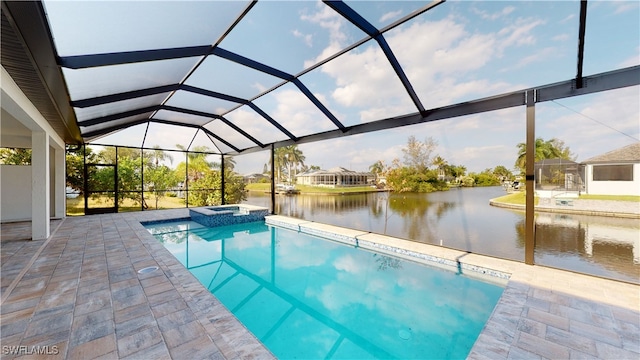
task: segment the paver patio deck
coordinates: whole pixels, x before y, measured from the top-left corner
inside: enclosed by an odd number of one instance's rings
[[[147,231],[139,222],[188,216],[187,209],[72,217],[52,223],[53,235],[45,241],[20,240],[20,224],[2,224],[2,283],[1,324],[2,358],[25,358],[42,351],[50,358],[91,359],[98,358],[159,359],[164,358],[185,359],[218,358],[234,359],[273,358],[272,354],[158,242]],[[563,271],[471,254],[464,261],[512,274],[504,293],[468,357],[476,359],[518,358],[640,358],[640,286]],[[156,265],[158,270],[141,275],[137,270]]]

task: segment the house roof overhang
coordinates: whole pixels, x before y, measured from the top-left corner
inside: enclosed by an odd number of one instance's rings
[[[608,152],[588,159],[583,162],[585,164],[623,164],[640,163],[640,142],[637,142]]]
[[[27,96],[60,137],[68,144],[79,144],[83,141],[61,70],[57,63],[53,43],[46,18],[41,3],[34,1],[1,1],[1,64],[20,88]]]

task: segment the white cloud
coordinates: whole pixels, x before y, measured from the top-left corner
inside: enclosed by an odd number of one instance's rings
[[[317,242],[317,240],[303,237],[298,237],[295,233],[288,234],[285,232],[278,232],[277,257],[282,258],[287,260],[278,263],[280,267],[287,269],[293,269],[318,266],[324,264],[329,260],[330,254],[326,249],[322,248],[322,244]]]
[[[540,121],[537,121],[537,135],[546,138],[556,137],[564,141],[577,156],[580,161],[618,148],[633,142],[640,138],[640,125],[638,121],[640,108],[640,87],[636,86],[586,96],[545,103],[543,108],[545,112],[541,112]]]
[[[232,145],[240,149],[255,146],[255,144],[243,135],[232,128],[220,120],[217,119],[212,122],[206,125],[205,128],[206,128],[216,135],[230,143]]]
[[[489,67],[505,54],[524,45],[536,45],[536,35],[545,24],[545,20],[534,18],[518,18],[499,29],[483,32],[466,27],[466,20],[459,17],[448,17],[435,21],[417,20],[386,33],[386,38],[427,109],[525,87],[518,84],[498,79]],[[443,134],[449,138],[435,151],[441,154],[451,163],[465,165],[471,171],[480,171],[487,167],[502,165],[512,168],[516,152],[515,144],[524,140],[525,132],[523,107],[435,122],[427,125],[390,130],[361,137],[355,136],[310,144],[301,145],[309,163],[327,168],[339,165],[365,171],[375,160],[382,160],[389,164],[396,158],[402,158],[401,150],[410,134]],[[341,112],[358,114],[360,121],[370,121],[415,112],[415,108],[384,55],[376,45],[349,52],[323,66],[320,71],[336,84],[334,88],[325,92],[321,101],[334,100]],[[554,129],[545,129],[544,119],[538,116],[537,135],[562,138],[566,134],[586,140],[579,144],[567,141],[573,151],[594,144],[593,136],[602,135],[602,129],[587,132],[587,127],[581,125],[576,129],[574,116],[570,121],[560,116]],[[616,124],[624,124],[626,131],[638,133],[638,101],[608,99],[616,108],[598,106],[598,117],[604,108],[611,112],[603,117],[608,120],[615,117]],[[305,19],[313,21],[331,30],[332,41],[318,58],[323,58],[338,51],[337,44],[346,40],[340,20],[324,10]],[[519,62],[510,64],[512,69],[528,66],[551,56],[560,56],[555,47],[537,49],[531,56],[518,56]],[[624,61],[623,66],[632,66],[640,63],[638,55]],[[283,106],[283,114],[301,110],[291,104]],[[569,34],[556,34],[554,41],[571,40]],[[633,114],[621,114],[621,109],[626,109]],[[573,15],[561,20],[565,22],[572,19]]]
[[[383,104],[405,92],[383,53],[376,47],[370,46],[362,51],[358,50],[345,54],[322,67],[322,71],[335,79],[337,86],[332,94],[334,100],[344,106],[369,107],[374,104]]]
[[[412,81],[414,88],[427,108],[449,104],[463,98],[473,98],[480,94],[488,94],[490,90],[498,92],[509,89],[512,85],[493,79],[477,79],[461,81],[463,75],[480,69],[502,54],[509,47],[535,43],[533,30],[544,23],[542,20],[518,18],[516,22],[495,33],[469,33],[461,22],[456,22],[451,16],[438,21],[413,22],[411,26],[397,29],[387,34],[387,39],[393,51],[397,54],[405,72]],[[377,47],[371,46],[364,50],[350,52],[322,67],[322,72],[333,78],[337,86],[331,97],[341,105],[348,107],[365,108],[359,110],[360,122],[400,115],[417,111],[389,64],[384,54]],[[537,58],[531,58],[526,61],[532,61]],[[431,34],[427,38],[424,34]]]
[[[301,92],[297,89],[288,89],[277,91],[274,95],[274,101],[276,105],[275,111],[270,115],[287,129],[296,135],[305,134],[312,132],[318,132],[335,129],[335,125]],[[327,103],[322,94],[315,95],[321,103]]]
[[[508,168],[511,168],[515,160],[516,149],[505,145],[489,145],[485,146],[472,146],[464,147],[460,149],[452,150],[450,163],[465,165],[467,168],[468,172],[478,172],[483,170],[486,168],[492,168],[498,165],[502,165]]]
[[[491,57],[495,55],[496,39],[495,35],[489,34],[471,34],[467,32],[462,24],[455,22],[453,18],[449,17],[442,20],[433,22],[415,22],[410,27],[391,32],[387,37],[393,51],[401,57],[402,65],[411,78],[422,78],[427,77],[430,81],[438,74],[444,73],[448,74],[463,73],[483,67]],[[410,56],[401,56],[404,54],[410,54]],[[424,34],[431,34],[425,37]]]
[[[536,42],[536,38],[533,32],[535,28],[545,23],[545,21],[531,18],[518,18],[514,23],[502,29],[497,34],[502,37],[499,42],[500,49],[503,50],[507,47],[512,46],[534,45]]]
[[[399,18],[402,13],[402,10],[398,10],[396,11],[390,12],[383,14],[379,20],[380,23],[383,23],[389,20],[395,19]]]
[[[251,84],[251,88],[258,90],[258,93],[262,93],[267,90],[268,90],[268,87],[258,82]]]
[[[413,107],[410,103],[408,96],[401,104],[393,105],[382,104],[382,106],[375,106],[375,104],[371,104],[371,107],[359,111],[360,121],[364,122],[368,122],[391,117],[395,115],[401,115],[411,112],[418,112],[417,108]],[[402,88],[401,91],[405,91]]]
[[[480,10],[476,8],[471,9],[475,14],[480,15],[482,19],[489,20],[496,20],[510,14],[511,13],[515,10],[515,7],[511,6],[507,6],[500,11],[494,13],[490,13],[487,11]]]
[[[481,122],[480,115],[476,115],[474,116],[469,116],[465,118],[465,119],[461,121],[457,121],[453,120],[453,129],[459,131],[463,131],[468,130],[477,129],[481,127]]]
[[[510,47],[535,44],[534,30],[545,23],[541,20],[533,18],[519,18],[499,31],[484,33],[466,31],[465,20],[450,16],[437,21],[413,21],[411,25],[395,29],[386,34],[386,38],[426,109],[515,89],[514,85],[500,80],[478,77],[478,71],[500,57]],[[335,87],[328,95],[339,105],[353,111],[347,121],[353,123],[364,122],[413,113],[417,110],[389,63],[384,53],[375,45],[368,45],[349,52],[322,66],[320,71],[334,81]],[[308,61],[307,66],[337,51],[337,44],[347,38],[334,14],[322,10],[318,13],[302,17],[331,30],[331,42],[316,59]],[[549,55],[549,49],[542,54],[525,58],[519,67],[538,60],[545,54]],[[506,7],[498,13],[490,16],[505,16],[514,11],[514,7]]]
[[[385,165],[391,165],[394,159],[402,157],[402,145],[393,145],[387,148],[382,147],[379,149],[372,148],[360,149],[353,149],[348,153],[349,164],[354,170],[365,171],[369,171],[369,167],[378,160],[382,160]]]
[[[510,67],[506,67],[500,70],[500,72],[506,72],[511,71],[515,69],[520,69],[533,63],[545,61],[550,59],[554,57],[559,52],[557,48],[551,47],[547,47],[537,51],[533,54],[519,59],[517,63]]]
[[[411,57],[401,59],[403,67],[410,79],[422,79],[413,85],[419,93],[438,88],[441,94],[450,94],[451,88],[444,86],[438,77],[447,74],[461,73],[482,67],[491,56],[494,43],[490,37],[479,35],[466,36],[464,28],[449,18],[438,22],[416,23],[405,29],[388,35],[388,41],[396,54],[412,54]],[[410,113],[417,110],[389,64],[385,55],[375,46],[370,46],[364,50],[350,52],[322,67],[323,72],[335,80],[337,86],[331,97],[341,105],[348,107],[360,107],[360,121],[367,121]],[[434,35],[429,37],[423,37],[426,32]],[[415,38],[423,40],[416,43]]]
[[[560,21],[559,22],[561,23],[565,23],[573,19],[574,17],[575,19],[575,14],[571,14],[569,15]]]
[[[276,128],[260,115],[246,107],[242,107],[226,115],[226,118],[249,134],[252,134],[259,142],[267,143],[286,138],[286,135],[283,134]]]
[[[340,257],[334,261],[334,265],[335,269],[343,271],[354,274],[362,273],[368,264],[362,262],[350,255],[346,255]]]
[[[309,47],[312,47],[313,45],[313,38],[312,34],[304,34],[298,30],[297,29],[293,31],[293,33],[294,37],[303,39],[304,43]]]
[[[640,3],[636,1],[615,1],[610,3],[615,7],[615,12],[613,13],[617,14],[624,13],[628,11],[632,11],[637,9],[640,7]]]
[[[233,241],[227,241],[225,244],[225,250],[231,251],[235,250],[242,251],[246,251],[250,249],[254,249],[258,250],[269,247],[271,243],[270,237],[251,236],[248,231],[244,232],[238,231],[233,233]]]
[[[186,146],[189,144],[195,135],[197,130],[184,127],[169,125],[154,123],[150,123],[144,146],[153,146],[157,145],[161,148],[166,149],[176,149],[176,144],[180,144]],[[155,139],[152,145],[148,139]]]
[[[329,30],[331,46],[336,45],[345,45],[347,39],[346,35],[342,31],[342,27],[345,23],[346,20],[329,7],[318,1],[316,8],[320,10],[312,14],[305,14],[301,15],[301,20],[310,22],[318,25],[325,29]]]
[[[318,11],[314,13],[301,15],[300,19],[320,26],[320,27],[329,31],[329,43],[315,59],[311,59],[304,62],[304,67],[307,68],[321,60],[333,55],[343,49],[347,44],[347,35],[341,30],[346,23],[346,20],[336,12],[329,7],[318,1],[316,5]]]
[[[492,81],[484,79],[480,80],[473,80],[456,83],[454,77],[448,77],[440,80],[437,85],[425,90],[421,90],[421,97],[428,100],[428,102],[425,101],[425,107],[432,108],[459,102],[463,98],[475,98],[479,96],[491,94],[502,93],[512,89],[514,85],[499,81]]]
[[[382,160],[385,164],[390,165],[394,158],[402,158],[401,148],[406,144],[407,134],[396,130],[389,130],[382,133],[375,133],[363,135],[356,135],[348,137],[300,145],[300,150],[302,150],[307,158],[306,163],[310,165],[316,165],[325,169],[340,166],[357,171],[368,171],[370,165],[378,160]]]

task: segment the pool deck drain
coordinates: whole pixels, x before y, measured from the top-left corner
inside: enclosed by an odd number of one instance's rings
[[[149,266],[151,267],[146,267],[141,269],[136,272],[139,274],[146,274],[150,273],[159,269],[157,266]]]
[[[1,323],[2,359],[26,357],[35,350],[47,351],[49,358],[89,359],[98,358],[155,358],[269,359],[273,357],[220,302],[203,287],[140,223],[188,216],[186,209],[100,215],[66,218],[48,242],[30,242],[5,240],[4,233],[11,230],[12,224],[2,224],[2,286]],[[426,259],[457,259],[469,271],[492,269],[498,274],[510,274],[503,294],[469,355],[473,359],[524,358],[640,358],[640,286],[575,273],[472,254],[459,257],[453,250],[360,232],[356,236],[360,245],[368,241],[393,252],[400,245],[407,248],[401,256],[427,255]],[[327,230],[327,225],[289,218],[291,224],[305,225],[311,231]],[[354,230],[329,227],[338,235],[353,236]],[[141,274],[138,270],[156,266],[158,270]]]

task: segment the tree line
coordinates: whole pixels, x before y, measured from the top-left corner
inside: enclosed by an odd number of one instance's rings
[[[526,144],[520,142],[517,146],[518,152],[514,167],[520,174],[515,174],[505,166],[499,164],[493,168],[487,168],[480,172],[471,172],[467,174],[467,168],[463,165],[450,164],[442,156],[433,154],[438,144],[433,138],[428,137],[423,141],[418,140],[413,135],[408,138],[406,146],[402,148],[403,160],[394,159],[390,165],[386,165],[382,160],[378,160],[369,167],[370,171],[380,178],[384,178],[386,187],[397,192],[429,192],[449,189],[450,186],[461,186],[465,187],[480,186],[494,186],[515,180],[516,175],[524,176],[526,167]],[[562,140],[554,138],[547,140],[538,137],[535,142],[535,153],[534,157],[536,162],[546,159],[558,159],[575,160],[575,156]]]
[[[210,149],[205,146],[194,147],[192,151],[187,152],[184,146],[176,145],[186,156],[174,169],[166,164],[173,164],[174,158],[171,153],[158,148],[143,151],[131,148],[118,148],[117,153],[115,147],[106,147],[97,153],[85,145],[77,148],[68,147],[66,154],[67,186],[83,195],[84,189],[84,170],[85,158],[87,165],[87,181],[91,197],[98,199],[106,193],[114,192],[115,167],[99,165],[104,164],[117,164],[117,177],[118,201],[120,205],[127,199],[144,208],[149,207],[148,201],[153,200],[152,207],[158,209],[160,200],[164,197],[179,197],[190,206],[218,205],[222,202],[221,184],[222,180],[219,162],[208,160]],[[225,158],[224,164],[225,192],[224,196],[227,203],[238,203],[246,199],[243,179],[234,172],[235,163],[232,158]]]
[[[429,136],[422,142],[412,135],[408,138],[406,146],[402,148],[403,160],[395,158],[390,165],[386,165],[381,159],[370,165],[369,170],[379,178],[384,179],[385,186],[395,192],[429,192],[447,190],[452,186],[492,186],[499,185],[504,181],[513,179],[513,173],[501,165],[486,169],[478,173],[467,173],[467,166],[450,163],[438,154],[433,154],[439,143]]]
[[[306,157],[298,147],[298,145],[290,145],[274,149],[274,170],[275,174],[274,178],[277,183],[288,183],[292,184],[296,182],[296,177],[299,173],[303,173],[309,171],[320,170],[320,166],[305,164]],[[270,158],[269,161],[263,165],[263,169],[262,174],[270,178],[271,176],[271,166],[272,162]],[[268,182],[268,179],[264,179],[263,182]]]
[[[66,156],[67,186],[82,194],[84,190],[84,161],[91,164],[118,164],[118,178],[119,204],[128,199],[144,207],[149,207],[148,200],[153,200],[155,209],[162,197],[183,195],[188,186],[189,191],[188,200],[190,206],[214,205],[222,202],[220,163],[208,159],[210,149],[205,146],[194,147],[190,152],[182,144],[176,147],[188,155],[174,169],[166,165],[173,163],[174,159],[170,153],[156,147],[152,150],[142,150],[130,148],[118,148],[117,157],[115,147],[106,147],[97,153],[87,146],[74,147],[68,146]],[[395,159],[388,165],[379,160],[369,166],[369,170],[379,178],[384,179],[387,187],[395,192],[428,192],[446,190],[451,186],[494,186],[515,179],[516,175],[504,166],[500,165],[477,172],[468,172],[464,165],[452,164],[434,152],[438,145],[434,138],[428,137],[422,142],[412,135],[408,138],[406,146],[402,148],[403,160]],[[321,169],[317,166],[305,164],[306,157],[296,144],[275,149],[274,154],[275,181],[294,183],[298,172]],[[575,156],[562,140],[536,138],[534,158],[536,162],[546,159],[560,159],[575,160]],[[234,171],[235,163],[232,157],[226,157],[225,162],[225,203],[236,203],[246,199],[243,179]],[[88,171],[88,185],[91,190],[114,191],[114,167],[89,166]],[[0,164],[30,165],[31,160],[31,149],[0,148]],[[524,176],[526,165],[526,143],[519,143],[514,168]],[[263,168],[263,173],[270,177],[271,159]],[[145,193],[151,195],[150,199],[145,199]],[[93,197],[100,197],[96,192]]]

